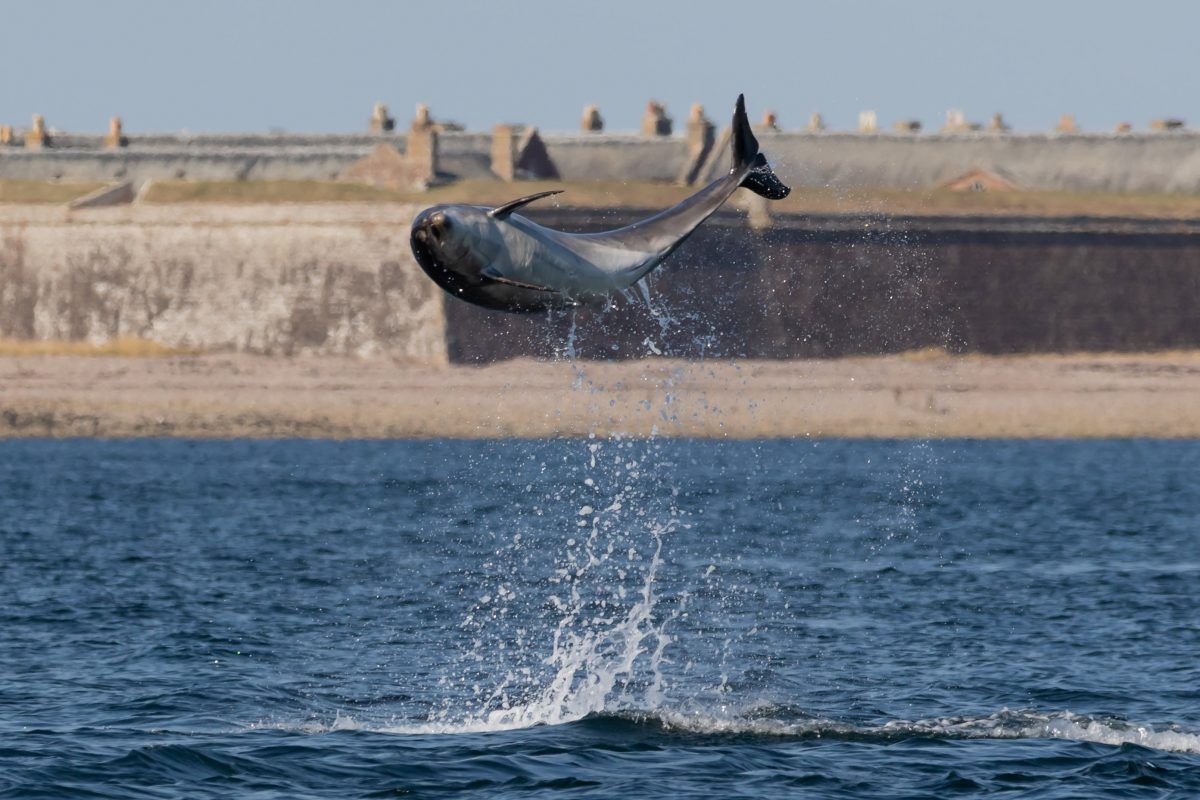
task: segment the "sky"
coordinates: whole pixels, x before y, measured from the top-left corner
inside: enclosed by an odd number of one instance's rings
[[[550,131],[577,130],[583,106],[597,103],[609,130],[635,130],[648,99],[659,99],[680,122],[692,103],[701,102],[717,124],[724,124],[738,92],[745,92],[752,117],[775,109],[782,127],[801,127],[818,111],[832,128],[854,128],[861,110],[875,110],[882,125],[912,117],[935,129],[955,107],[979,123],[999,111],[1018,130],[1050,130],[1063,113],[1073,113],[1083,130],[1107,130],[1124,120],[1144,129],[1152,118],[1174,116],[1200,127],[1200,2],[1037,0],[870,2],[864,0],[725,2],[706,0],[427,0],[416,2],[277,0],[59,0],[53,3],[8,0],[0,17],[0,122],[23,127],[39,112],[53,130],[101,132],[112,115],[122,116],[127,132],[230,131],[352,132],[365,130],[374,102],[386,102],[401,126],[406,126],[418,101],[430,104],[434,117],[483,131],[500,122],[533,124]]]

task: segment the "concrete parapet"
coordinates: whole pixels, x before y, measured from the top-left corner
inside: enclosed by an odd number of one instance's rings
[[[1176,118],[1165,118],[1163,119],[1155,119],[1150,122],[1150,129],[1157,132],[1172,131],[1180,130],[1184,129],[1185,125],[1184,120]]]
[[[493,126],[491,152],[491,171],[502,180],[512,182],[516,177],[516,132],[513,125],[500,124]]]
[[[389,113],[387,105],[377,102],[374,106],[372,115],[369,121],[368,128],[368,132],[376,134],[390,132],[394,130],[395,126],[395,120]]]
[[[421,103],[416,106],[415,116],[410,125],[410,132],[415,134],[424,131],[433,131],[439,133],[460,133],[464,131],[464,126],[456,122],[434,119],[427,104]]]
[[[920,136],[864,136],[848,131],[772,131],[763,146],[784,179],[801,186],[930,188],[973,169],[1005,170],[1024,188],[1116,192],[1200,192],[1200,163],[1194,159],[1200,137],[1177,120],[1161,121],[1153,132],[1015,133],[994,130],[978,131],[959,114],[947,134],[927,133]],[[103,134],[57,134],[49,148],[0,147],[0,179],[81,182],[131,181],[136,187],[149,180],[334,180],[382,143],[416,157],[424,153],[420,174],[432,181],[493,179],[491,134],[442,131],[431,119],[417,131],[388,134],[255,135],[249,134],[200,135],[122,134],[129,146],[105,149]],[[563,180],[711,181],[718,166],[727,167],[725,149],[715,144],[703,168],[692,177],[697,148],[695,138],[597,132],[558,134],[537,134],[550,162]],[[436,152],[428,133],[437,133]],[[22,132],[13,132],[18,144]]]
[[[671,136],[673,129],[673,119],[667,115],[665,105],[655,100],[650,100],[641,123],[641,132],[644,137],[660,137]]]
[[[557,179],[559,174],[536,128],[510,125],[496,125],[493,129],[491,149],[491,172],[502,180],[507,181],[537,179]]]
[[[72,151],[53,148],[32,151],[14,148],[0,149],[0,178],[30,180],[55,180],[84,182],[126,180],[141,183],[147,180],[330,180],[369,151],[369,147],[315,148],[225,148],[204,150],[187,148],[146,150],[131,146],[114,150]]]
[[[942,133],[965,133],[979,130],[982,127],[977,123],[969,122],[966,117],[964,112],[959,109],[951,109],[946,112],[946,122],[942,129]]]
[[[604,128],[604,122],[597,105],[588,105],[584,107],[581,123],[581,130],[584,132],[601,132]]]
[[[33,116],[31,129],[26,132],[24,138],[24,144],[27,149],[36,150],[50,146],[51,142],[50,138],[46,129],[44,118],[41,114]]]
[[[410,130],[415,131],[432,129],[435,124],[432,118],[429,106],[425,103],[421,103],[416,106],[415,115],[410,125]]]
[[[1079,132],[1079,128],[1074,114],[1063,114],[1055,127],[1055,133],[1072,134]]]
[[[405,156],[410,172],[411,179],[415,185],[429,186],[436,180],[439,171],[438,154],[438,132],[432,126],[419,129],[414,128],[410,133],[408,139],[408,147]]]
[[[1098,192],[1200,192],[1200,162],[1195,156],[1200,144],[1200,135],[1189,132],[1112,134],[1087,133],[1065,136],[1052,133],[997,135],[980,132],[925,134],[918,137],[865,136],[850,132],[824,132],[819,135],[803,132],[775,134],[763,146],[784,183],[798,187],[926,189],[936,187],[975,168],[1009,175],[1021,189]],[[721,143],[714,146],[715,155],[696,179],[701,182],[713,181],[728,169]]]
[[[686,127],[687,161],[678,181],[686,186],[694,183],[713,147],[715,136],[715,126],[706,116],[702,105],[694,104],[691,109]]]
[[[106,149],[116,149],[128,146],[128,139],[123,134],[121,117],[114,116],[110,118],[108,131],[104,137],[102,146]]]

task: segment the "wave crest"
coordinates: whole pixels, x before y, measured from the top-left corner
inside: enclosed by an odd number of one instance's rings
[[[1003,710],[986,716],[949,716],[912,720],[892,720],[879,724],[857,724],[822,718],[788,719],[762,711],[744,715],[720,716],[694,712],[663,710],[588,714],[559,724],[593,727],[631,727],[648,734],[684,734],[704,736],[748,736],[811,739],[819,738],[890,742],[908,738],[959,739],[1057,739],[1117,746],[1132,745],[1170,752],[1200,754],[1200,734],[1174,725],[1155,726],[1111,717],[1088,716],[1067,711]],[[400,735],[443,735],[493,733],[542,726],[546,723],[522,726],[512,719],[495,720],[471,719],[454,722],[372,725],[341,714],[328,725],[306,724],[297,728],[309,733],[354,730]]]

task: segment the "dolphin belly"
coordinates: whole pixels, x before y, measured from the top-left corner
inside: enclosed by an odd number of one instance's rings
[[[470,303],[490,309],[515,312],[534,312],[559,307],[570,302],[558,293],[504,282],[489,278],[480,270],[472,271],[450,269],[439,260],[428,245],[414,237],[411,243],[413,252],[419,266],[434,282],[450,295]]]

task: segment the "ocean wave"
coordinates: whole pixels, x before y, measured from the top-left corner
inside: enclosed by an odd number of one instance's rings
[[[842,738],[892,741],[914,737],[945,739],[1061,739],[1112,745],[1133,744],[1166,751],[1200,754],[1200,734],[1183,731],[1174,726],[1158,727],[1113,718],[1095,717],[1064,711],[1043,713],[1031,710],[1005,710],[984,716],[950,716],[913,720],[893,720],[877,725],[859,725],[823,719],[804,720],[795,722],[768,718],[722,718],[699,715],[661,712],[650,717],[666,729],[705,734],[741,734],[813,738]]]
[[[1200,754],[1200,733],[1185,730],[1179,725],[1150,725],[1111,717],[1091,716],[1064,711],[1004,710],[984,716],[948,716],[911,720],[892,720],[877,724],[857,724],[822,718],[785,719],[760,710],[746,715],[723,716],[696,712],[665,710],[592,713],[556,724],[606,730],[621,726],[645,734],[684,734],[700,736],[742,736],[799,739],[826,739],[892,742],[909,738],[954,739],[1057,739],[1116,746],[1133,745],[1170,752]],[[520,724],[511,720],[466,719],[455,722],[428,722],[375,724],[340,714],[331,723],[306,723],[290,727],[310,734],[349,730],[408,736],[486,734],[548,726],[548,723]],[[289,727],[269,725],[260,727]]]

